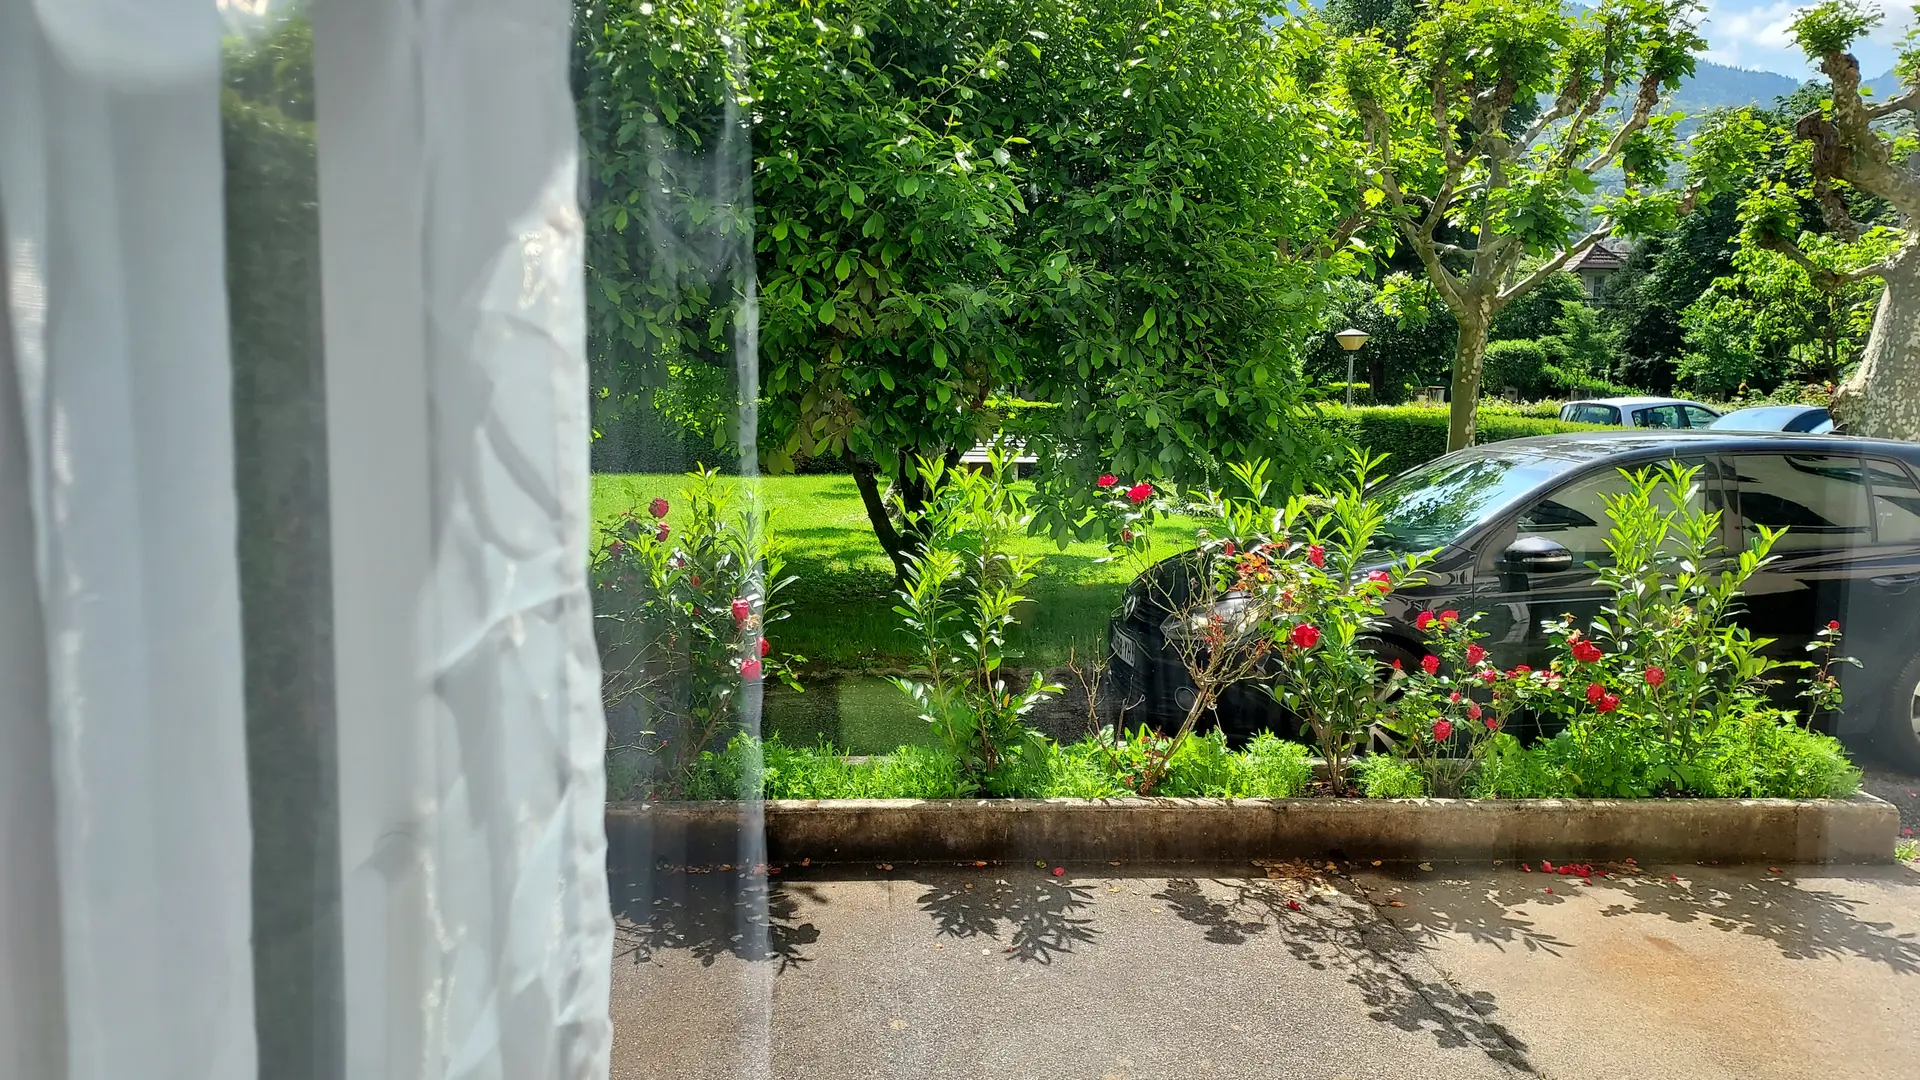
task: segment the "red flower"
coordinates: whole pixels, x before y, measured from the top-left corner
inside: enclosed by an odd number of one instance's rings
[[[1130,501],[1136,505],[1145,501],[1153,495],[1153,489],[1149,483],[1139,483],[1128,489],[1126,493]]]
[[[1461,691],[1455,690],[1449,694],[1449,701],[1455,703],[1459,702],[1462,697]]]
[[[1478,644],[1469,644],[1466,651],[1466,658],[1470,664],[1477,665],[1481,663],[1486,658],[1487,654],[1486,650]]]
[[[649,505],[649,512],[657,519],[666,517],[670,508],[667,500],[656,497]]]
[[[1430,611],[1422,611],[1416,618],[1415,623],[1417,628],[1422,631],[1426,631],[1430,626],[1434,619],[1434,614]]]
[[[1391,666],[1394,671],[1402,671],[1403,669],[1402,661],[1398,658],[1397,658],[1392,661]]]
[[[1111,474],[1102,474],[1097,481],[1097,486],[1102,489],[1110,488],[1114,486],[1118,483],[1118,478]]]
[[[1433,726],[1433,736],[1436,742],[1446,741],[1453,732],[1453,726],[1450,721],[1442,719],[1435,722]]]
[[[1606,692],[1604,687],[1601,684],[1597,683],[1590,683],[1585,692],[1586,699],[1591,703],[1595,703],[1599,702]]]
[[[1497,731],[1499,724],[1498,717],[1489,715],[1485,718],[1484,722],[1486,729],[1490,732]]]
[[[1455,610],[1445,610],[1440,613],[1439,617],[1443,624],[1450,624],[1458,620],[1458,612]]]
[[[745,598],[735,598],[731,604],[731,613],[737,625],[744,624],[751,614],[751,606]]]
[[[1836,631],[1840,630],[1840,623],[1836,620],[1832,620],[1827,625],[1827,629],[1830,631]]]
[[[1601,660],[1603,655],[1602,651],[1590,641],[1582,640],[1574,643],[1572,649],[1575,659],[1582,662],[1591,663]]]
[[[1366,580],[1368,584],[1378,587],[1378,592],[1385,593],[1391,591],[1391,575],[1384,571],[1376,570],[1368,573]]]
[[[1515,667],[1511,673],[1511,677],[1518,678],[1527,674],[1531,673],[1532,670],[1530,666],[1522,664]]]
[[[750,681],[759,680],[762,670],[762,664],[759,659],[750,657],[741,661],[739,671],[743,680]]]
[[[1644,673],[1644,680],[1649,687],[1659,687],[1665,680],[1666,674],[1663,668],[1656,666],[1649,666]]]
[[[1481,679],[1485,684],[1490,686],[1496,683],[1500,676],[1500,672],[1494,668],[1488,668],[1483,670],[1479,673]]]
[[[1222,551],[1225,556],[1231,557],[1235,555],[1237,550],[1235,543],[1230,540],[1224,543]]]
[[[667,522],[661,521],[658,525],[655,534],[656,542],[665,542],[670,534],[670,529]]]
[[[1618,708],[1620,699],[1617,695],[1607,692],[1596,704],[1596,709],[1600,712],[1606,713],[1614,711]]]
[[[1320,638],[1320,631],[1314,626],[1304,623],[1295,626],[1290,634],[1290,641],[1297,649],[1309,649],[1315,646]]]
[[[1064,876],[1065,871],[1064,867],[1055,867],[1052,871],[1053,876],[1059,877]]]
[[[696,588],[700,587],[702,578],[697,574],[693,574],[690,578],[691,585]]]
[[[770,653],[770,643],[764,637],[759,640],[758,648],[759,656],[764,657]]]
[[[1467,715],[1473,719],[1479,719],[1483,714],[1483,708],[1477,703],[1470,703],[1467,710]]]
[[[1440,666],[1440,658],[1436,655],[1429,654],[1422,658],[1421,663],[1423,670],[1429,675],[1436,675]]]
[[[1287,902],[1288,909],[1292,911],[1298,911],[1302,909],[1298,901],[1294,899],[1289,899]]]
[[[1122,542],[1129,544],[1134,540],[1134,534],[1132,530],[1128,529],[1123,529],[1121,533]]]
[[[1323,567],[1325,560],[1325,550],[1321,545],[1315,544],[1308,547],[1308,561],[1317,568]]]
[[[1541,865],[1542,872],[1549,873],[1555,873],[1555,867],[1550,861],[1542,860]]]

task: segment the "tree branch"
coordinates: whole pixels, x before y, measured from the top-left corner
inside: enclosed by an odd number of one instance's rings
[[[1758,246],[1782,255],[1803,269],[1816,286],[1832,291],[1869,279],[1882,276],[1890,270],[1890,260],[1879,262],[1851,271],[1834,271],[1815,262],[1794,242],[1778,236],[1757,237]]]
[[[1850,53],[1836,52],[1821,56],[1820,66],[1831,82],[1833,115],[1831,122],[1815,111],[1800,119],[1794,133],[1814,144],[1813,167],[1816,175],[1842,179],[1889,201],[1909,219],[1920,217],[1920,178],[1893,165],[1888,144],[1870,127],[1875,112],[1860,99],[1858,62]],[[1896,102],[1913,96],[1912,90]]]
[[[1601,153],[1583,167],[1587,175],[1592,175],[1612,162],[1630,137],[1646,125],[1652,109],[1658,103],[1660,86],[1659,80],[1650,72],[1643,75],[1630,118],[1615,133]]]
[[[1519,282],[1500,292],[1496,300],[1496,309],[1516,299],[1562,269],[1570,261],[1577,258],[1609,235],[1615,226],[1611,219],[1602,219],[1601,223],[1573,245],[1568,247],[1548,260]]]

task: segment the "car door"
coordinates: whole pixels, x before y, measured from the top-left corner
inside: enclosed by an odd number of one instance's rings
[[[1518,662],[1541,667],[1550,657],[1552,640],[1543,632],[1541,622],[1571,614],[1577,625],[1585,626],[1611,597],[1598,583],[1596,567],[1607,565],[1612,557],[1605,544],[1612,528],[1606,499],[1627,492],[1630,483],[1615,465],[1607,464],[1585,471],[1565,481],[1492,530],[1477,544],[1476,609],[1482,613],[1480,628],[1489,635],[1485,643],[1498,664],[1509,667]],[[1516,541],[1534,538],[1548,539],[1568,549],[1573,561],[1568,569],[1550,572],[1522,572],[1511,567],[1507,551]],[[1716,459],[1695,455],[1680,460],[1683,466],[1701,467],[1688,500],[1693,507],[1717,508],[1724,502]]]
[[[1747,585],[1743,621],[1756,635],[1776,639],[1769,653],[1789,662],[1807,658],[1806,646],[1820,628],[1835,620],[1848,632],[1843,651],[1864,661],[1862,670],[1841,672],[1845,689],[1871,695],[1913,655],[1920,581],[1920,494],[1908,469],[1893,460],[1842,454],[1743,453],[1733,457],[1732,489],[1741,543],[1751,542],[1763,527],[1786,529],[1771,548],[1775,560]]]
[[[1640,409],[1633,413],[1633,426],[1641,428],[1666,429],[1681,429],[1687,426],[1679,407],[1672,404],[1664,404]]]
[[[1696,429],[1705,429],[1711,427],[1712,423],[1718,418],[1718,414],[1701,406],[1693,405],[1684,405],[1680,407],[1688,427]]]

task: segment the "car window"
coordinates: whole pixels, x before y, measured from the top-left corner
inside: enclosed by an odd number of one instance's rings
[[[1717,417],[1713,412],[1700,406],[1689,405],[1681,407],[1688,424],[1691,428],[1708,428]]]
[[[1639,410],[1634,413],[1634,426],[1645,428],[1672,429],[1686,427],[1678,406],[1672,405],[1660,405]]]
[[[1610,425],[1619,424],[1619,410],[1612,406],[1593,404],[1567,405],[1562,418],[1570,422]]]
[[[1884,543],[1920,543],[1920,489],[1906,469],[1893,462],[1868,459],[1866,463],[1871,485],[1877,539]]]
[[[1864,473],[1859,459],[1850,456],[1755,454],[1735,457],[1734,492],[1743,534],[1748,541],[1758,535],[1760,527],[1788,530],[1772,548],[1778,553],[1846,546],[1872,538]]]
[[[1564,466],[1549,460],[1535,460],[1499,455],[1444,458],[1406,473],[1376,490],[1371,497],[1382,508],[1383,520],[1375,542],[1384,551],[1421,552],[1448,545],[1472,528],[1505,508],[1527,491],[1546,482]]]
[[[1522,512],[1516,522],[1516,536],[1542,536],[1556,541],[1569,549],[1577,566],[1589,561],[1605,564],[1611,557],[1605,544],[1613,524],[1606,503],[1610,497],[1625,494],[1629,488],[1629,480],[1616,468],[1608,468],[1585,476],[1556,491]],[[1702,471],[1689,495],[1688,506],[1698,509],[1705,505],[1706,473]]]

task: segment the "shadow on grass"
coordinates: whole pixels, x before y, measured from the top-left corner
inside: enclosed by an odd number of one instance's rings
[[[1411,1033],[1429,1032],[1441,1049],[1477,1049],[1496,1062],[1529,1075],[1535,1071],[1525,1057],[1528,1046],[1493,1018],[1498,1006],[1492,993],[1460,991],[1419,959],[1420,945],[1352,900],[1318,886],[1312,875],[1286,880],[1240,879],[1169,878],[1165,889],[1153,896],[1179,917],[1204,929],[1208,942],[1235,947],[1267,934],[1278,935],[1293,958],[1311,969],[1344,973],[1367,1007],[1369,1019]]]
[[[1818,884],[1823,880],[1888,882],[1920,891],[1920,878],[1900,868],[1823,875],[1800,882],[1790,876],[1770,874],[1766,868],[1742,867],[1689,875],[1681,881],[1668,881],[1665,872],[1617,872],[1579,888],[1605,905],[1599,914],[1609,918],[1650,917],[1681,924],[1701,923],[1721,931],[1759,938],[1773,944],[1784,958],[1800,960],[1855,958],[1881,964],[1902,975],[1920,974],[1920,933],[1897,930],[1894,924],[1861,917],[1862,901]],[[1562,879],[1513,872],[1514,881],[1476,882],[1467,886],[1428,886],[1421,909],[1395,918],[1402,930],[1425,948],[1446,935],[1503,948],[1515,946],[1557,955],[1573,946],[1535,929],[1521,905],[1550,906],[1566,902],[1566,896],[1544,894],[1541,889]]]
[[[1099,932],[1091,926],[1092,919],[1080,914],[1091,905],[1091,886],[1048,881],[989,879],[983,874],[972,883],[957,880],[927,883],[918,905],[933,918],[939,935],[967,941],[983,937],[1001,943],[1009,959],[1050,964],[1057,954],[1070,953],[1076,944],[1091,943]]]

